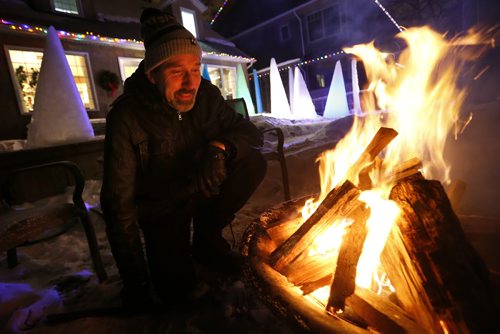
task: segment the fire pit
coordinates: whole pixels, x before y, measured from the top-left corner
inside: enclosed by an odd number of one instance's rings
[[[423,268],[419,262],[415,267],[430,271],[421,273],[426,282],[413,285],[424,290],[416,300],[404,295],[412,290],[401,286],[405,284],[412,285],[400,276],[408,274],[413,266],[403,263],[388,272],[397,284],[396,292],[380,294],[358,286],[352,294],[346,293],[341,312],[336,313],[335,308],[328,308],[327,303],[314,295],[313,290],[331,286],[333,281],[331,273],[340,262],[326,256],[323,262],[319,262],[312,256],[305,259],[297,259],[280,273],[270,263],[274,254],[300,230],[300,211],[308,198],[301,198],[283,203],[263,213],[260,218],[249,226],[243,238],[242,252],[248,259],[244,277],[269,307],[301,329],[321,333],[366,333],[375,331],[386,333],[494,333],[493,325],[494,313],[485,267],[465,240],[455,235],[461,231],[449,229],[452,236],[446,234],[445,239],[453,240],[458,244],[451,251],[465,247],[450,264],[443,265],[444,268]],[[390,255],[399,254],[387,245],[383,254],[388,262],[392,261]],[[325,263],[329,263],[330,273],[324,276]],[[345,285],[340,287],[341,292],[351,291]],[[432,281],[434,275],[441,275],[438,280]],[[415,252],[420,256],[425,256],[426,252]],[[436,254],[440,252],[435,250],[426,254]],[[409,182],[415,182],[415,177],[410,177]],[[406,298],[405,302],[401,302],[398,298]],[[436,318],[437,324],[431,323]],[[398,297],[398,287],[401,293]],[[395,245],[389,241],[388,245]],[[475,288],[471,287],[480,284]]]
[[[468,121],[460,121],[460,107],[466,92],[456,86],[460,67],[471,55],[465,56],[460,47],[465,45],[480,44],[481,39],[477,34],[449,41],[427,27],[409,29],[400,34],[409,47],[396,59],[376,49],[373,44],[359,45],[345,50],[363,59],[374,98],[364,101],[369,110],[383,110],[387,112],[369,113],[355,118],[351,130],[332,150],[324,152],[319,158],[321,182],[321,193],[310,199],[300,199],[285,203],[264,213],[259,220],[251,225],[245,235],[243,253],[249,258],[247,277],[268,305],[303,328],[314,332],[359,333],[373,330],[384,333],[491,333],[498,332],[493,320],[495,309],[489,284],[488,270],[466,238],[448,196],[454,199],[453,187],[448,187],[448,195],[443,185],[450,185],[449,168],[443,156],[445,144],[449,133],[466,125]]]

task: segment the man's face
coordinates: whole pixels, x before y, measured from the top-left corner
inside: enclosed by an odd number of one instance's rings
[[[199,57],[191,54],[183,54],[173,56],[169,58],[157,68],[152,71],[148,76],[149,81],[154,84],[164,96],[169,105],[180,112],[185,112],[191,110],[194,105],[197,93],[201,80],[201,65]]]

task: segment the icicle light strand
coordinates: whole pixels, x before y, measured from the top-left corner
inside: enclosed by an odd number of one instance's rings
[[[404,30],[402,26],[397,23],[396,21],[385,8],[378,0],[373,0],[384,13],[396,27],[401,33]]]

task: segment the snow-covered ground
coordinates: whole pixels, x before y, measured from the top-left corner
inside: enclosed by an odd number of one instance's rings
[[[254,292],[247,288],[243,280],[223,280],[217,277],[212,281],[214,298],[209,302],[188,310],[152,315],[142,315],[131,317],[102,317],[82,318],[50,327],[44,320],[46,314],[93,308],[110,307],[119,305],[120,282],[105,234],[103,220],[97,212],[91,211],[91,216],[95,225],[102,256],[109,277],[106,282],[99,284],[92,270],[83,230],[78,227],[52,241],[18,249],[20,264],[11,270],[7,268],[5,254],[0,254],[0,332],[61,333],[294,333],[292,326],[275,317],[258,299]],[[467,182],[468,186],[462,207],[458,209],[465,231],[490,268],[495,289],[496,300],[500,302],[500,260],[497,255],[500,250],[500,210],[498,205],[487,206],[476,198],[483,198],[483,193],[492,196],[491,203],[497,203],[500,185],[496,171],[500,130],[499,103],[495,103],[476,108],[482,113],[476,116],[479,121],[464,133],[464,140],[454,143],[450,150],[450,158],[457,166],[456,176]],[[319,177],[315,160],[319,153],[335,144],[348,130],[352,121],[350,117],[335,121],[299,121],[281,120],[257,115],[253,120],[260,128],[279,127],[284,131],[286,140],[285,146],[292,194],[293,199],[319,192]],[[231,228],[224,231],[227,238],[237,249],[240,245],[241,237],[249,223],[255,219],[265,210],[283,201],[281,177],[278,161],[269,161],[266,178],[246,205],[238,214]],[[90,205],[98,205],[100,180],[91,180],[86,183],[85,200]],[[273,145],[273,138],[266,140],[266,145]]]

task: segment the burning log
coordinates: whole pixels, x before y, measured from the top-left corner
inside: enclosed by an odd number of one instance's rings
[[[391,128],[381,127],[372,139],[368,145],[365,150],[355,163],[351,166],[347,174],[347,179],[352,180],[356,179],[361,170],[375,160],[382,150],[386,148],[389,143],[398,135],[398,132]]]
[[[316,281],[307,283],[301,287],[302,293],[286,278],[269,266],[267,261],[263,261],[268,257],[266,243],[270,241],[261,220],[249,226],[243,238],[242,254],[248,257],[248,261],[244,269],[248,284],[258,291],[260,298],[274,311],[298,325],[300,330],[316,333],[372,333],[374,329],[383,333],[403,333],[420,334],[427,333],[399,307],[383,297],[358,288],[354,294],[347,298],[346,302],[347,312],[339,316],[332,316],[324,311],[324,304],[308,301],[302,296],[308,294],[320,287],[327,286],[331,281],[332,273]],[[272,221],[279,219],[274,208],[263,214],[267,226],[275,226]],[[291,263],[289,267],[297,265],[307,259],[302,259]]]
[[[332,272],[336,265],[337,256],[336,252],[330,252],[326,254],[319,254],[295,261],[284,268],[283,273],[287,277],[290,282],[298,286],[302,286],[309,283],[318,281],[319,280],[326,276],[330,278],[322,286],[329,284],[331,281]]]
[[[355,282],[356,276],[356,269],[363,247],[367,234],[366,222],[370,214],[370,209],[366,207],[365,203],[361,203],[353,214],[354,220],[352,224],[347,229],[347,233],[343,236],[342,244],[340,248],[334,276],[333,280],[331,284],[330,295],[326,307],[327,311],[333,312],[345,309],[345,299],[354,293],[356,286]]]
[[[358,199],[360,192],[348,179],[341,187],[334,188],[325,198],[314,213],[306,220],[294,234],[275,250],[270,254],[269,261],[270,265],[276,270],[280,272],[292,261],[307,248],[315,239],[319,235],[335,222],[335,220],[341,217],[348,217],[352,210],[358,207]]]
[[[310,218],[286,241],[275,250],[271,254],[269,262],[276,270],[281,272],[286,265],[292,261],[309,246],[318,235],[319,235],[339,217],[348,217],[358,206],[357,198],[361,192],[348,180],[352,180],[355,175],[363,168],[375,160],[378,155],[398,134],[394,129],[390,128],[381,127],[375,135],[362,154],[352,166],[347,174],[348,178],[340,188],[336,187],[328,194]]]
[[[333,275],[332,273],[329,274],[317,280],[305,283],[301,286],[300,287],[302,291],[303,295],[307,295],[324,286],[326,286],[331,283]]]
[[[404,333],[413,334],[420,334],[429,333],[411,319],[409,315],[394,304],[386,299],[369,290],[358,287],[355,293],[346,299],[346,305],[358,316],[368,323],[372,327],[385,334],[400,334]]]
[[[393,177],[394,183],[398,182],[398,181],[415,174],[419,173],[419,170],[423,167],[422,162],[417,158],[415,157],[411,159],[404,162],[403,162],[394,168],[393,173]]]
[[[298,217],[289,221],[284,221],[274,226],[267,228],[266,231],[267,233],[277,246],[281,245],[285,241],[302,225],[303,221],[303,217]]]
[[[384,268],[396,290],[398,299],[405,310],[409,313],[431,332],[450,333],[491,333],[496,332],[493,324],[494,308],[489,284],[487,268],[467,240],[440,182],[426,180],[418,173],[398,182],[392,190],[390,198],[400,206],[402,212],[391,232],[381,258]]]

